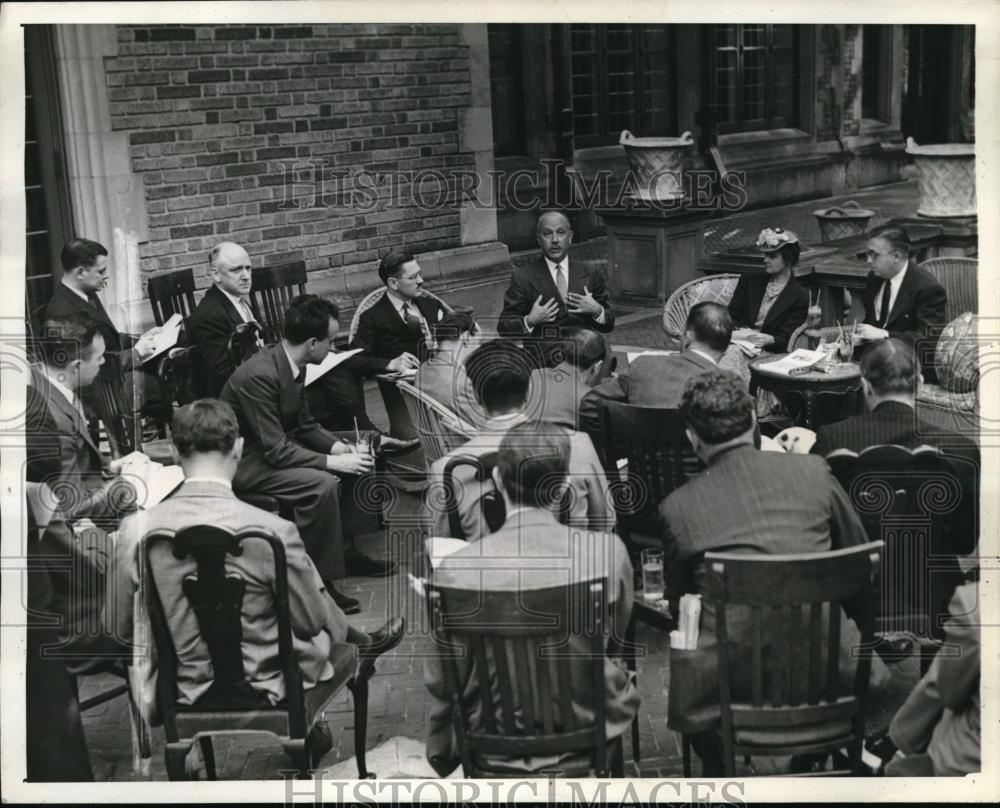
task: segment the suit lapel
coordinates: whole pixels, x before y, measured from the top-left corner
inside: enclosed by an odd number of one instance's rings
[[[795,282],[793,278],[789,278],[787,283],[779,294],[768,313],[762,326],[764,330],[772,326],[774,322],[783,317],[786,310],[792,305],[795,288]],[[760,301],[757,301],[757,308],[759,311]],[[763,288],[761,291],[761,301],[763,297]]]
[[[281,343],[279,343],[272,348],[272,356],[279,381],[279,397],[281,413],[282,424],[297,424],[301,406],[299,386],[295,383],[289,362]]]
[[[86,421],[79,411],[70,403],[60,391],[55,389],[42,374],[33,374],[33,383],[39,391],[43,393],[45,400],[62,413],[69,421],[75,430],[99,459],[101,454],[88,429]]]
[[[406,337],[410,337],[410,331],[397,311],[396,311],[387,291],[374,307],[376,310],[379,318],[388,329],[401,336]]]
[[[228,318],[234,327],[243,323],[242,317],[234,305],[228,297],[215,286],[213,284],[205,293],[209,295],[221,305]]]
[[[902,316],[909,311],[911,302],[915,295],[918,281],[914,273],[914,267],[910,266],[907,270],[899,289],[896,299],[893,304],[886,322],[883,327],[887,330]]]
[[[545,260],[541,258],[534,268],[533,277],[533,283],[543,298],[542,302],[544,303],[551,298],[559,302],[561,307],[565,307],[563,303]],[[567,282],[567,287],[569,290],[571,281]]]

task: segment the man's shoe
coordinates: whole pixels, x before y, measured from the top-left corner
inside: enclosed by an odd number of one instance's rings
[[[387,455],[402,455],[414,450],[419,447],[420,443],[419,438],[404,440],[384,435],[381,438],[380,445],[382,452]]]
[[[883,636],[876,639],[875,651],[882,659],[885,663],[897,663],[906,660],[912,655],[914,647],[913,641],[908,637],[890,638]]]
[[[348,575],[371,577],[387,577],[395,574],[397,570],[394,562],[377,560],[355,549],[350,549],[345,552],[345,564]]]
[[[359,600],[351,597],[339,592],[334,586],[332,581],[326,580],[324,586],[333,599],[337,606],[347,615],[360,613],[361,609]]]
[[[397,646],[401,641],[405,632],[406,623],[405,618],[400,616],[391,619],[380,629],[370,634],[370,644],[363,646],[359,646],[359,656],[367,658],[375,658]]]

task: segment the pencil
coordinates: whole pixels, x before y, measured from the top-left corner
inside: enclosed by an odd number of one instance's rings
[[[353,419],[356,438],[356,446],[360,446],[360,436],[358,422],[356,416]]]

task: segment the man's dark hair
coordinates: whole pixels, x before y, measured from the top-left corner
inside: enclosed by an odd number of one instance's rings
[[[583,371],[605,357],[607,343],[604,335],[589,328],[574,327],[566,330],[560,343],[553,353],[553,360],[557,363],[565,361]]]
[[[526,400],[530,376],[534,363],[527,351],[512,342],[497,339],[484,343],[471,354],[466,362],[465,368],[478,400],[488,412],[511,411],[523,407]]]
[[[97,321],[84,313],[46,320],[43,326],[42,337],[39,341],[43,359],[46,365],[55,368],[64,368],[77,359],[87,361],[92,357],[94,338],[100,333]]]
[[[717,303],[704,301],[694,305],[689,311],[684,330],[691,330],[696,340],[714,350],[719,351],[725,351],[730,344],[733,327],[732,317],[727,307]]]
[[[329,323],[331,319],[339,321],[340,314],[337,306],[332,302],[314,295],[308,294],[296,297],[290,302],[285,314],[285,336],[292,345],[300,345],[311,339],[324,340],[329,332]]]
[[[231,451],[239,434],[238,422],[234,411],[229,404],[217,399],[204,398],[194,401],[177,409],[174,414],[171,427],[172,440],[179,454],[183,457],[189,457],[193,454],[216,452],[227,454]]]
[[[915,395],[919,368],[913,348],[898,339],[890,338],[875,342],[866,348],[860,357],[860,367],[862,376],[871,386],[875,394],[880,396],[894,394]]]
[[[414,255],[408,252],[394,251],[386,255],[381,261],[378,269],[378,273],[381,280],[385,285],[390,277],[399,277],[402,268],[405,264],[416,260]]]
[[[439,320],[431,324],[431,332],[434,339],[438,342],[458,340],[463,333],[474,331],[476,323],[471,308],[446,314]]]
[[[513,504],[520,506],[544,508],[550,507],[563,495],[569,468],[570,442],[567,432],[552,425],[535,422],[525,422],[514,426],[505,433],[498,450],[497,465],[502,483]]]
[[[911,241],[907,232],[902,228],[891,226],[883,226],[876,229],[870,233],[869,239],[879,238],[884,240],[889,244],[891,249],[900,253],[904,258],[908,258],[911,248]]]
[[[99,256],[108,256],[108,250],[98,242],[81,238],[73,238],[62,247],[60,258],[63,270],[67,272],[80,267],[92,267]]]
[[[709,444],[718,444],[734,439],[752,428],[754,408],[753,401],[746,389],[743,381],[735,374],[719,369],[714,369],[689,378],[685,385],[680,409],[689,428],[702,440]]]

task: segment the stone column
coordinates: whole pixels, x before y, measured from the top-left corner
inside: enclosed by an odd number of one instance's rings
[[[459,150],[473,152],[479,185],[476,193],[478,204],[463,200],[460,211],[461,245],[480,244],[497,240],[497,211],[492,205],[495,198],[491,176],[487,173],[494,169],[488,37],[486,24],[461,24],[460,29],[460,41],[469,48],[471,105],[462,112],[459,124]]]
[[[142,182],[131,170],[128,133],[112,131],[104,59],[118,54],[115,25],[70,24],[55,26],[57,71],[67,150],[67,171],[76,235],[102,243],[109,251],[109,287],[102,295],[106,307],[119,330],[134,333],[142,330],[141,323],[149,318],[142,315],[142,290],[138,243],[147,240],[147,222]]]

